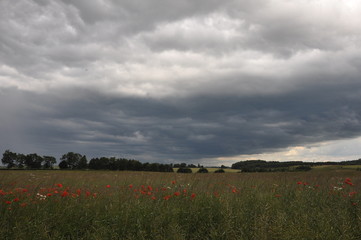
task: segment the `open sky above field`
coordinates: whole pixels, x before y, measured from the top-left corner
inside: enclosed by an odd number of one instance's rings
[[[299,1],[277,0],[224,1],[214,0],[188,0],[176,1],[148,0],[144,1],[130,0],[73,0],[54,1],[42,0],[1,0],[0,8],[0,151],[10,150],[21,153],[50,154],[58,158],[71,150],[91,157],[110,156],[133,158],[143,161],[170,162],[190,162],[216,165],[227,164],[246,159],[322,161],[359,159],[361,155],[361,3],[357,0],[317,0]]]

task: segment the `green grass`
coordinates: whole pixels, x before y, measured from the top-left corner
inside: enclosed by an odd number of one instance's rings
[[[354,170],[331,171],[319,171],[283,173],[258,173],[190,174],[135,172],[89,171],[0,171],[0,235],[2,239],[278,239],[361,239],[361,201],[359,193],[361,184],[361,173]],[[350,178],[353,186],[345,183],[345,178]]]

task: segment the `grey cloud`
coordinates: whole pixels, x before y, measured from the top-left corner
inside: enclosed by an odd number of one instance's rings
[[[131,157],[142,157],[142,160],[155,160],[161,161],[174,160],[192,161],[202,158],[211,158],[244,154],[253,154],[280,150],[289,146],[356,137],[361,134],[361,113],[359,109],[360,100],[355,98],[347,98],[348,93],[360,92],[360,84],[351,86],[324,87],[322,91],[311,87],[300,91],[291,92],[275,96],[251,96],[247,97],[225,96],[197,96],[190,98],[165,99],[161,100],[138,98],[110,97],[95,92],[81,91],[72,91],[41,95],[12,90],[1,93],[3,114],[0,121],[9,121],[6,116],[11,116],[16,119],[22,119],[1,126],[12,124],[14,128],[6,131],[10,137],[9,141],[2,140],[2,147],[12,148],[21,142],[22,149],[35,149],[40,152],[54,150],[57,155],[70,150],[81,151],[89,156],[114,155],[125,155]],[[19,101],[14,107],[8,107],[5,103],[11,96]]]
[[[19,152],[34,152],[59,155],[67,151],[76,151],[92,156],[117,155],[159,161],[200,159],[278,151],[286,147],[360,136],[360,86],[361,53],[359,47],[361,30],[357,24],[359,19],[353,11],[348,14],[328,6],[319,16],[317,6],[307,3],[256,1],[89,1],[19,1],[15,4],[7,0],[0,2],[0,133],[0,151],[9,148]]]

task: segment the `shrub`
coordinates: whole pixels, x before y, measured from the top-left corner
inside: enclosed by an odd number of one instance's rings
[[[196,172],[199,173],[208,173],[208,170],[205,168],[201,168]]]
[[[177,173],[192,173],[192,170],[190,168],[184,167],[180,167],[177,171]]]
[[[295,171],[310,171],[312,168],[310,166],[306,165],[301,165],[303,166],[299,166],[295,168]]]
[[[224,173],[226,172],[222,169],[219,169],[214,172],[215,173]]]

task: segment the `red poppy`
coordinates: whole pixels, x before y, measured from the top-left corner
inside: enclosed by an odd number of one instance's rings
[[[174,180],[170,183],[175,184],[176,184],[176,181]]]
[[[5,201],[6,204],[11,204],[11,201]]]
[[[304,183],[302,181],[298,181],[297,183],[298,185],[302,185]]]
[[[106,188],[110,188],[111,186],[110,185],[106,185]]]
[[[150,185],[147,187],[149,191],[152,191],[153,189]]]
[[[16,198],[12,200],[14,201],[12,202],[17,202],[21,199],[18,198]]]
[[[59,183],[60,184],[56,184],[57,187],[62,188],[63,186],[63,185]]]
[[[232,193],[237,193],[237,189],[235,188],[233,188],[232,191]]]
[[[156,200],[156,197],[154,196],[151,197],[152,200]]]
[[[190,197],[192,198],[190,199],[194,199],[196,196],[195,192],[194,194],[193,192]]]
[[[133,184],[130,184],[129,187],[130,189],[133,188]]]
[[[60,195],[63,197],[65,197],[69,195],[69,192],[65,191]]]
[[[354,191],[352,192],[351,193],[350,191],[349,196],[352,197],[358,192]]]
[[[176,196],[180,196],[181,193],[179,192],[175,192],[174,195]]]
[[[165,200],[169,200],[171,197],[171,195],[166,195],[168,196],[164,196],[163,199]]]
[[[49,197],[53,195],[50,193],[47,194],[48,198]]]
[[[274,196],[278,198],[282,196],[280,194],[276,194],[276,195]]]

